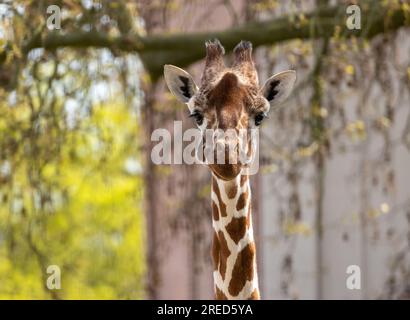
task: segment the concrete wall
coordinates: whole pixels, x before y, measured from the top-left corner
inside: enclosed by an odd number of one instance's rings
[[[289,235],[284,232],[279,213],[284,210],[283,215],[289,215],[289,210],[284,209],[283,200],[288,201],[291,194],[284,171],[278,170],[261,176],[262,189],[261,204],[262,228],[261,238],[262,248],[262,278],[263,298],[268,299],[290,299],[294,298],[315,299],[353,299],[404,298],[406,294],[399,295],[409,283],[410,257],[408,240],[410,225],[407,215],[410,211],[410,151],[402,142],[404,129],[410,118],[410,103],[408,94],[402,95],[402,99],[398,99],[398,81],[394,81],[392,89],[394,98],[392,105],[395,111],[394,119],[389,130],[389,135],[385,135],[373,127],[370,119],[375,119],[390,101],[381,87],[376,85],[364,101],[364,116],[367,133],[367,140],[355,141],[343,138],[339,145],[344,145],[345,152],[339,152],[335,146],[325,165],[323,208],[323,240],[318,243],[315,222],[316,208],[315,204],[314,169],[311,163],[301,165],[298,169],[299,179],[298,192],[301,204],[301,221],[310,231],[306,234]],[[345,103],[346,117],[350,122],[360,118],[356,112],[357,98],[361,88],[351,88]],[[358,265],[361,269],[361,290],[351,290],[346,288],[347,270],[348,265]],[[410,40],[409,35],[402,31],[398,40],[400,44],[397,59],[407,65]],[[263,130],[274,139],[282,134],[275,129],[275,121],[279,121],[276,115]],[[294,98],[289,100],[283,108],[298,108],[298,101]],[[390,165],[385,165],[383,160],[387,153],[391,156]],[[388,295],[391,286],[396,293]],[[301,99],[310,99],[307,92]],[[291,260],[291,266],[286,268],[286,262]],[[386,138],[389,143],[386,151]]]

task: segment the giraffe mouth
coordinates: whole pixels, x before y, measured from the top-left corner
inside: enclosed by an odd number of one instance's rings
[[[209,166],[213,173],[219,178],[227,181],[235,179],[241,172],[242,167],[238,164],[209,164]]]

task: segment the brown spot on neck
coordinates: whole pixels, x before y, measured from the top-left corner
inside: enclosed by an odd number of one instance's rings
[[[220,250],[220,246],[218,236],[216,232],[214,231],[212,246],[212,256],[213,260],[214,270],[218,270],[219,264]]]
[[[218,207],[214,201],[212,199],[212,207],[213,219],[214,221],[218,221],[219,219],[219,211]]]
[[[247,217],[243,217],[237,218],[233,217],[231,221],[226,227],[226,231],[227,231],[231,239],[237,244],[238,244],[240,240],[244,237],[247,230],[247,226],[250,224],[247,221]]]
[[[219,231],[218,233],[219,247],[220,248],[219,253],[219,271],[223,280],[225,279],[226,273],[226,268],[227,260],[230,254],[230,250],[229,249],[223,232]]]
[[[240,195],[236,205],[236,209],[239,211],[243,209],[246,205],[248,196],[248,190],[246,190]]]
[[[252,281],[255,273],[253,267],[254,267],[255,251],[255,247],[254,243],[250,243],[246,246],[239,252],[233,268],[231,282],[230,280],[228,291],[233,296],[237,296],[241,291],[245,285],[247,281]]]
[[[219,213],[221,217],[226,217],[227,215],[226,206],[222,199],[219,188],[216,178],[213,178],[212,187],[212,188],[216,195],[219,203]]]
[[[258,289],[254,289],[254,290],[250,296],[248,300],[259,300],[260,298],[260,294]]]
[[[228,300],[228,299],[224,293],[216,286],[215,287],[215,299],[218,300]]]
[[[233,185],[229,185],[226,189],[228,190],[226,190],[227,196],[229,199],[233,199],[236,195],[238,188],[239,187],[235,184],[231,184]]]
[[[249,179],[247,175],[241,175],[240,182],[240,186],[242,187],[248,180]]]

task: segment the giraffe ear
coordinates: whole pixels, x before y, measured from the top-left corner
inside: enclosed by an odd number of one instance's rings
[[[294,86],[296,79],[296,72],[293,70],[288,70],[276,74],[269,78],[265,83],[261,90],[262,95],[267,99],[271,106],[271,107],[279,104],[283,102],[290,94]]]
[[[176,97],[180,102],[187,103],[193,95],[197,92],[198,88],[195,83],[191,75],[182,69],[172,65],[164,65],[164,75],[165,81],[169,89]]]

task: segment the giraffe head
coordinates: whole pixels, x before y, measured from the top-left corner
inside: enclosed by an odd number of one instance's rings
[[[252,57],[252,43],[243,40],[234,48],[234,61],[231,67],[226,67],[223,58],[225,51],[219,40],[206,42],[206,53],[205,66],[199,88],[195,83],[191,75],[184,70],[172,65],[164,65],[164,72],[165,80],[169,89],[176,97],[180,101],[188,105],[190,115],[195,121],[204,136],[206,132],[213,132],[211,139],[213,143],[212,157],[219,160],[208,164],[213,173],[219,178],[226,180],[233,180],[247,164],[238,154],[244,149],[248,157],[252,157],[253,147],[252,149],[251,134],[241,135],[240,132],[250,132],[261,124],[271,108],[278,105],[288,97],[293,88],[296,78],[296,72],[291,70],[281,72],[269,78],[262,87],[259,87],[257,72]],[[223,161],[219,161],[221,153]]]

